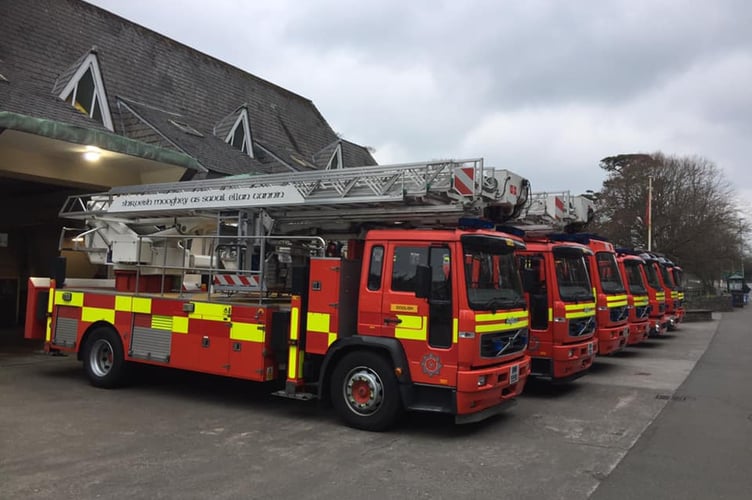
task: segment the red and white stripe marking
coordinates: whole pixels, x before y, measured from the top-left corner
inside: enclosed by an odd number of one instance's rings
[[[454,189],[461,195],[466,196],[470,196],[474,194],[475,190],[475,182],[474,178],[475,174],[475,167],[461,167],[454,169],[453,184]]]
[[[248,287],[258,288],[258,281],[256,277],[252,276],[232,274],[219,274],[214,276],[214,284],[218,286]]]

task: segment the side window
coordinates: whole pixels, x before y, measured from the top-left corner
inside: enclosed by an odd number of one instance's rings
[[[432,271],[432,295],[435,299],[442,300],[451,300],[451,261],[449,248],[440,248],[432,247],[430,250],[430,264]]]
[[[392,275],[391,289],[394,291],[400,291],[413,292],[415,289],[415,280],[417,265],[427,265],[427,247],[395,247],[394,251]]]
[[[381,281],[383,269],[384,247],[382,246],[374,246],[371,251],[371,256],[370,260],[367,286],[368,290],[379,290],[381,287]]]

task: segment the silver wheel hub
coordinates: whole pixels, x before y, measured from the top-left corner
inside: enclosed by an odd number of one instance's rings
[[[104,339],[97,339],[94,343],[91,349],[89,359],[89,365],[93,373],[98,377],[104,377],[111,371],[114,359],[114,352],[111,343]]]
[[[361,416],[366,416],[374,414],[381,406],[384,395],[383,384],[378,374],[369,368],[361,366],[351,369],[345,378],[343,389],[344,397],[351,411]]]

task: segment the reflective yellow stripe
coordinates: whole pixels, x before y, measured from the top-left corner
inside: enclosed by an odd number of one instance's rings
[[[606,297],[607,305],[608,308],[613,308],[627,306],[628,302],[626,293],[621,295],[614,295]]]
[[[596,315],[594,309],[592,309],[588,311],[583,311],[569,312],[565,313],[565,318],[568,319],[575,319],[589,317]]]
[[[553,321],[553,310],[552,308],[548,308],[548,320],[549,322]]]
[[[230,331],[230,339],[257,342],[264,342],[265,338],[265,334],[264,325],[251,323],[239,323],[233,322]]]
[[[649,301],[647,296],[635,296],[633,297],[634,303],[634,305],[638,307],[647,305]]]
[[[52,330],[51,326],[52,322],[52,314],[54,305],[54,301],[55,295],[54,290],[51,291],[54,293],[50,293],[48,297],[48,302],[47,309],[48,315],[46,325],[46,332],[45,339],[47,343],[51,341]]]
[[[132,297],[128,296],[115,296],[115,311],[131,312],[132,304]]]
[[[189,317],[176,316],[172,318],[172,329],[173,333],[184,334],[188,334],[189,321]]]
[[[657,292],[656,295],[656,299],[660,301],[665,301],[665,293],[663,292]]]
[[[611,296],[607,296],[606,298],[609,305],[610,307],[610,303],[613,302],[622,301],[626,301],[627,299],[627,295],[613,295]]]
[[[297,378],[297,366],[298,350],[297,346],[290,346],[289,352],[288,363],[288,378],[293,379]]]
[[[427,318],[423,316],[401,315],[397,314],[397,318],[401,320],[401,321],[395,329],[395,338],[410,340],[427,340],[427,331],[426,326]]]
[[[496,331],[503,331],[512,330],[528,326],[528,311],[504,311],[504,312],[476,314],[475,318],[476,322],[476,333],[482,333]]]
[[[215,320],[222,321],[230,321],[232,311],[232,307],[226,304],[222,304],[199,302],[192,302],[194,309],[194,311],[188,315],[189,318]]]
[[[678,296],[679,299],[684,299],[684,293],[682,292],[680,292]]]
[[[456,344],[458,341],[458,318],[453,318],[453,344]]]
[[[165,330],[172,331],[173,325],[173,317],[169,316],[153,315],[151,318],[151,328],[154,329]]]
[[[328,341],[327,346],[329,346],[336,341],[338,337],[336,333],[329,332],[328,335]]]
[[[50,342],[51,340],[51,336],[52,328],[51,330],[52,318],[48,316],[47,321],[46,332],[46,336],[45,341]]]
[[[291,345],[289,349],[288,364],[288,379],[293,379],[297,378],[298,345]],[[296,306],[291,309],[290,324],[290,340],[297,340],[299,332],[299,324],[298,320],[299,314],[299,310]]]
[[[61,305],[80,307],[83,307],[83,302],[84,296],[83,292],[75,292],[56,290],[55,293],[55,303]],[[64,296],[68,296],[70,300],[64,300]]]
[[[595,302],[590,302],[592,303],[576,304],[565,304],[565,311],[569,311],[580,310],[587,308],[595,309]]]
[[[114,324],[115,311],[111,309],[98,308],[92,307],[83,307],[81,314],[81,321],[86,322],[94,322],[102,320]]]
[[[322,313],[309,312],[307,315],[307,327],[308,331],[318,332],[323,333],[329,333],[330,319],[330,314],[326,313]]]
[[[676,291],[672,291],[671,294],[672,298],[679,298],[679,293]]]
[[[498,321],[505,320],[509,318],[525,318],[529,315],[527,311],[510,311],[508,312],[486,313],[480,314],[476,314],[475,318],[476,322],[481,322]]]
[[[150,298],[138,297],[132,297],[132,312],[136,313],[147,314],[151,314],[151,308],[152,302]]]
[[[484,333],[494,331],[504,331],[517,329],[527,327],[528,325],[528,320],[526,316],[524,319],[518,319],[513,323],[502,322],[500,323],[492,323],[476,324],[476,333]]]

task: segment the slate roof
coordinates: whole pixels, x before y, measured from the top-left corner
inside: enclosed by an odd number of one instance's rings
[[[53,89],[60,91],[89,52],[95,48],[116,133],[181,151],[193,156],[214,175],[318,169],[320,153],[339,141],[343,147],[343,160],[346,167],[377,164],[366,148],[340,139],[310,100],[99,8],[78,0],[35,0],[26,2],[0,1],[0,71],[8,81],[0,81],[0,109],[100,130],[104,126],[80,113],[53,94]],[[215,136],[213,131],[222,129],[229,116],[242,106],[247,107],[256,158],[250,158]],[[169,123],[172,118],[197,129],[204,137],[186,134]]]

